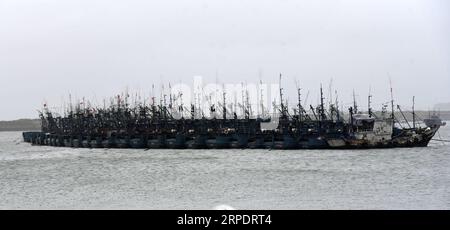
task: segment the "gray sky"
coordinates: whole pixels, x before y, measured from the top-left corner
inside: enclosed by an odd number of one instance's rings
[[[60,106],[63,97],[68,101],[68,94],[99,101],[103,98],[115,95],[126,87],[148,92],[152,83],[159,84],[164,81],[192,83],[192,76],[200,75],[211,82],[215,81],[217,75],[220,82],[232,83],[241,81],[258,82],[260,72],[265,82],[277,82],[280,71],[285,76],[283,81],[291,97],[295,100],[294,78],[298,80],[303,88],[310,90],[310,102],[315,104],[320,83],[326,86],[333,77],[333,87],[337,88],[344,105],[351,101],[352,90],[356,89],[360,104],[365,105],[369,85],[374,95],[375,107],[389,99],[389,87],[388,72],[392,78],[395,98],[399,104],[410,107],[412,95],[416,96],[417,107],[423,109],[432,108],[435,103],[450,102],[450,3],[445,0],[377,0],[371,1],[349,0],[340,1],[238,0],[141,1],[81,0],[0,0],[0,102],[1,108],[0,121],[28,117],[37,117],[36,109],[40,108],[45,99],[52,106]]]

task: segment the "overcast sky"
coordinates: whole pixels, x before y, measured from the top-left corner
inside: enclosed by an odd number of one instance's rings
[[[0,0],[0,103],[1,107],[0,120],[37,117],[36,109],[40,108],[45,99],[52,106],[60,106],[63,97],[67,100],[69,92],[74,96],[96,100],[115,95],[126,87],[149,92],[153,83],[182,81],[191,84],[193,76],[200,75],[213,83],[217,79],[223,83],[258,82],[260,74],[265,82],[277,82],[279,72],[284,74],[283,81],[291,97],[295,96],[294,79],[298,80],[303,89],[310,90],[311,103],[315,103],[320,82],[326,86],[333,78],[333,87],[339,90],[340,97],[344,104],[350,103],[353,88],[361,104],[366,105],[367,92],[370,86],[374,95],[375,107],[389,99],[389,74],[393,81],[395,101],[405,106],[411,106],[412,95],[416,96],[417,107],[424,109],[431,108],[437,103],[450,101],[450,2],[445,0],[376,0],[372,1],[350,0],[311,1],[269,0],[182,0],[176,1],[48,0]]]

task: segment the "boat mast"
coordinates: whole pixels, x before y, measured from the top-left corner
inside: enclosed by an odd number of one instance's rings
[[[301,88],[298,87],[297,89],[298,93],[298,106],[299,118],[299,122],[302,122],[303,109],[301,103]]]
[[[155,100],[156,102],[155,91],[155,87],[153,83],[152,85],[152,90],[151,94],[152,94],[151,98],[152,102],[151,107],[152,115],[152,119],[155,119],[156,111],[155,102],[156,104]]]
[[[315,112],[315,110],[313,106],[311,104],[310,106],[310,110],[311,110],[316,121],[320,121],[319,120]]]
[[[243,117],[246,117],[246,111],[245,100],[244,96],[245,98],[244,89],[244,84],[245,83],[241,82],[241,95],[242,109],[242,113]]]
[[[394,106],[393,91],[391,78],[389,78],[390,86],[391,102],[391,117],[393,121],[393,126],[394,124],[395,117],[394,112]]]
[[[353,133],[354,130],[353,125],[354,125],[353,118],[354,111],[352,107],[350,107],[349,109],[349,113],[350,127],[349,125],[350,129],[350,133]]]
[[[368,103],[368,111],[369,117],[372,117],[372,113],[371,102],[372,97],[371,92],[371,87],[369,87]]]
[[[337,117],[336,117],[338,122],[339,121],[340,121],[339,105],[338,97],[338,93],[336,89],[335,94],[336,97],[335,97],[336,113]]]
[[[260,80],[260,102],[261,114],[261,118],[264,118],[264,108],[263,99],[264,99],[263,95],[262,80]]]
[[[170,82],[169,83],[169,109],[171,110],[173,107],[173,103],[172,90]]]
[[[284,118],[284,109],[283,98],[283,94],[282,92],[283,88],[281,86],[281,81],[282,75],[280,72],[279,81],[279,88],[280,102],[281,110],[281,114]]]
[[[224,85],[223,88],[223,119],[225,122],[226,118],[226,112],[227,114],[226,105],[226,93]]]
[[[326,119],[325,115],[324,106],[324,99],[323,94],[322,83],[320,86],[320,95],[321,99],[320,112],[320,117],[321,121],[325,120]]]
[[[179,93],[180,99],[180,103],[179,112],[181,113],[181,117],[183,120],[184,116],[184,110],[183,106],[184,108],[183,101],[183,93],[181,92]]]
[[[73,110],[72,103],[72,97],[70,93],[69,96],[69,107],[70,111],[69,114],[72,114]]]
[[[246,108],[247,112],[247,119],[248,119],[252,116],[253,116],[252,108],[249,100],[250,100],[249,96],[249,92],[247,87],[247,83],[246,85],[246,102],[247,110]]]
[[[416,128],[416,124],[415,119],[416,121],[415,116],[415,96],[413,96],[413,102],[412,109],[413,123],[413,129],[414,129]]]
[[[354,105],[353,110],[354,114],[357,114],[358,112],[358,108],[356,100],[355,92],[353,88],[353,103]]]
[[[195,120],[195,105],[193,104],[191,104],[191,120]]]
[[[333,78],[330,79],[329,88],[329,102],[328,107],[330,111],[330,119],[333,120],[334,115],[334,111],[335,113],[333,106],[334,108],[333,101],[333,95],[332,88],[333,82]]]
[[[233,108],[234,106],[233,111],[234,109],[233,114],[235,119],[237,119],[237,108],[238,104],[237,99],[237,90],[235,90],[234,93],[234,103]]]

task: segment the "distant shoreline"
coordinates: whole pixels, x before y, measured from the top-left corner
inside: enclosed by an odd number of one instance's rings
[[[5,121],[0,121],[0,131],[36,131],[41,130],[41,124],[40,119],[17,119],[19,120]]]

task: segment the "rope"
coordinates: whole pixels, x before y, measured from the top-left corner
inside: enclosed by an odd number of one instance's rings
[[[448,142],[450,142],[450,140],[446,140],[436,139],[431,139],[434,141]]]

